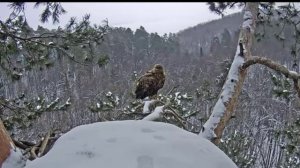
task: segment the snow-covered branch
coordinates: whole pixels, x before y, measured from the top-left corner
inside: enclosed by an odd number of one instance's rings
[[[288,70],[286,67],[278,63],[277,63],[270,59],[263,57],[255,56],[253,56],[245,62],[241,68],[241,70],[244,70],[250,66],[255,64],[259,64],[264,65],[276,71],[281,73],[287,77],[288,78],[292,79],[294,82],[294,87],[297,92],[297,93],[300,99],[300,90],[298,82],[299,82],[300,76],[297,72]]]
[[[240,68],[243,64],[251,55],[250,50],[252,43],[252,36],[255,31],[256,23],[256,19],[258,11],[258,3],[252,3],[250,2],[246,4],[243,19],[243,21],[239,37],[239,41],[237,45],[237,50],[233,62],[231,66],[225,83],[220,94],[211,114],[209,118],[203,126],[201,131],[200,131],[199,135],[205,138],[213,141],[217,144],[219,143],[225,126],[230,119],[237,103],[238,97],[241,91],[242,86],[246,76],[246,70],[240,71]]]
[[[151,113],[150,106],[155,103],[155,100],[146,100],[145,102],[144,100],[143,113],[144,114]]]
[[[165,105],[161,106],[159,106],[155,108],[153,112],[141,120],[143,120],[152,121],[160,118],[164,112]]]
[[[186,120],[179,115],[170,105],[170,101],[169,101],[166,103],[163,102],[159,100],[149,100],[145,101],[144,102],[143,113],[151,113],[151,114],[150,114],[141,120],[153,121],[158,119],[162,117],[164,113],[165,114],[169,114],[173,115],[176,120],[181,124],[183,128],[187,129],[186,125]],[[163,105],[159,106],[156,104],[159,103]],[[151,112],[152,111],[153,111],[152,114]],[[154,108],[155,106],[155,110]]]
[[[169,102],[165,104],[166,103],[164,103],[159,100],[146,100],[145,102],[144,100],[143,113],[145,114],[150,113],[152,114],[150,114],[141,120],[155,121],[154,120],[158,119],[163,115],[161,114],[165,113],[164,109],[169,105]],[[163,104],[159,106],[158,106],[157,103]]]

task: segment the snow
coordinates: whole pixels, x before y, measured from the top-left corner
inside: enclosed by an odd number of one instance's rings
[[[66,105],[70,105],[71,104],[70,99],[70,97],[69,97],[66,102]]]
[[[26,160],[24,159],[20,150],[16,148],[15,150],[13,149],[11,149],[9,157],[6,159],[2,165],[2,168],[23,168],[25,166]],[[1,164],[0,166],[1,168]]]
[[[252,25],[253,19],[252,15],[250,11],[245,11],[244,16],[243,17],[244,21],[242,25],[242,28],[247,29],[247,28],[250,29],[250,30],[253,34],[254,31],[251,25]]]
[[[97,108],[100,108],[100,104],[97,102],[96,104]]]
[[[288,92],[288,90],[284,90],[281,92],[286,93]]]
[[[297,75],[299,75],[297,72],[293,71],[289,71],[289,73],[296,76]]]
[[[194,168],[238,168],[222,151],[209,141],[201,137],[170,124],[159,122],[136,120],[128,120],[124,121],[118,121],[102,122],[79,126],[73,129],[60,137],[56,142],[51,150],[44,156],[28,162],[25,168],[64,168],[68,167],[77,168],[81,168],[85,167],[92,168],[97,168],[101,167],[106,168]]]
[[[59,100],[58,96],[54,101],[47,105],[46,108],[52,107],[51,106],[59,101]]]
[[[159,119],[161,114],[162,112],[163,114],[163,110],[164,106],[159,106],[155,108],[154,112],[153,112],[147,116],[143,118],[143,120],[154,121],[155,119]]]
[[[145,100],[144,103],[143,110],[143,114],[151,113],[149,109],[150,104],[151,104],[156,100]]]
[[[117,95],[115,100],[117,105],[119,104],[120,100],[120,99]]]
[[[178,105],[182,104],[181,103],[181,99],[180,101],[181,97],[180,92],[176,92],[175,95],[175,100]]]
[[[36,110],[40,110],[41,108],[41,106],[39,104],[36,108]]]
[[[112,92],[109,91],[106,95],[106,96],[110,97],[108,96],[112,96]]]

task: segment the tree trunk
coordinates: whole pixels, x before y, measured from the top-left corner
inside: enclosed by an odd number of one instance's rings
[[[253,34],[255,30],[256,24],[256,20],[258,12],[258,3],[254,3],[246,3],[241,30],[239,36],[239,41],[237,47],[236,53],[228,74],[226,81],[219,96],[217,101],[209,118],[204,125],[199,135],[212,141],[217,145],[220,141],[221,137],[226,124],[228,123],[237,104],[237,100],[242,88],[247,72],[246,70],[240,70],[240,68],[246,60],[250,58],[251,56],[250,50],[252,45],[252,40]]]
[[[0,168],[1,168],[3,163],[9,155],[10,153],[10,151],[13,147],[14,149],[14,144],[11,138],[6,130],[2,121],[0,119]]]

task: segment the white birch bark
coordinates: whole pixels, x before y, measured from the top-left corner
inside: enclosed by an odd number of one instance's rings
[[[242,88],[244,80],[246,76],[246,70],[240,70],[240,68],[247,59],[251,56],[250,49],[252,45],[252,37],[255,30],[256,24],[255,23],[258,11],[258,3],[249,2],[245,5],[243,20],[239,37],[239,41],[237,47],[235,56],[233,62],[231,66],[225,83],[220,94],[216,103],[209,118],[203,126],[202,130],[200,131],[199,135],[207,139],[212,141],[216,144],[218,144],[222,135],[225,126],[229,121],[237,103],[237,100]]]

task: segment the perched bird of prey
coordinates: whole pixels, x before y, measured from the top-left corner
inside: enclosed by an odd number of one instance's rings
[[[165,80],[165,74],[162,65],[156,63],[152,69],[148,71],[137,80],[135,93],[136,97],[136,99],[145,99],[143,98],[148,97],[150,98],[152,96],[157,95],[158,90],[162,88],[164,84]]]

